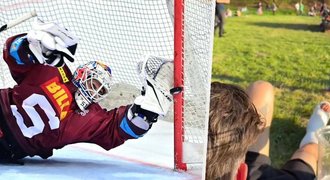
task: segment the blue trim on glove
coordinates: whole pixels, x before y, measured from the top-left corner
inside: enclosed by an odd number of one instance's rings
[[[17,64],[24,65],[24,64],[20,57],[19,56],[18,51],[21,46],[23,42],[26,38],[26,36],[22,36],[24,37],[19,37],[14,40],[11,45],[10,50],[10,55],[15,59]]]
[[[134,138],[138,139],[136,138],[142,137],[142,135],[139,135],[135,134],[129,125],[126,117],[124,117],[121,122],[120,126],[123,131]]]

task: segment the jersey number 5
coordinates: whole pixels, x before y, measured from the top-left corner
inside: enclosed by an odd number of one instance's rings
[[[28,138],[32,138],[34,136],[43,132],[45,126],[44,122],[34,107],[35,105],[39,105],[40,107],[45,113],[48,118],[48,123],[50,127],[51,130],[59,128],[60,123],[59,119],[56,115],[56,113],[51,105],[48,101],[45,96],[37,94],[32,94],[32,95],[25,99],[22,104],[22,107],[30,118],[33,124],[33,126],[27,127],[21,114],[22,113],[19,113],[16,105],[11,105],[11,108],[12,112],[16,119],[16,121],[24,136]]]

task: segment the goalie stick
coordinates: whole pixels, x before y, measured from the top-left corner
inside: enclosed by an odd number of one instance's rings
[[[24,14],[21,16],[15,19],[10,21],[6,24],[2,26],[1,25],[0,32],[2,32],[21,23],[33,17],[37,16],[37,14],[35,10],[32,11],[28,13]]]

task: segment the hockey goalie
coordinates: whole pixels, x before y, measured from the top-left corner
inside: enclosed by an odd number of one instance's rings
[[[87,142],[97,144],[107,151],[122,144],[127,140],[140,138],[148,131],[157,120],[159,116],[165,116],[172,102],[170,90],[173,85],[173,62],[152,56],[147,57],[138,64],[139,73],[143,82],[142,94],[135,99],[134,103],[107,111],[97,104],[108,95],[112,86],[112,73],[110,67],[98,61],[92,61],[80,66],[72,73],[65,62],[73,62],[78,42],[78,38],[71,32],[65,28],[55,23],[45,23],[39,21],[33,25],[32,29],[27,33],[16,35],[7,39],[3,51],[3,57],[8,66],[12,77],[18,83],[14,87],[0,90],[0,158],[2,162],[19,163],[21,159],[27,156],[39,156],[45,159],[53,155],[53,149],[60,149],[66,145],[81,142]]]

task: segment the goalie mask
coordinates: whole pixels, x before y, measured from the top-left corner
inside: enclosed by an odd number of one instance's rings
[[[78,106],[83,111],[93,102],[98,102],[106,97],[109,93],[111,89],[112,81],[111,69],[106,65],[102,63],[96,61],[92,61],[88,63],[80,66],[76,70],[73,75],[73,83],[78,89],[75,94],[75,99]]]

